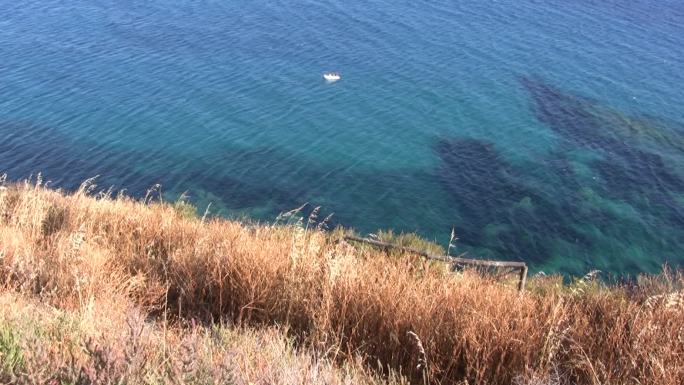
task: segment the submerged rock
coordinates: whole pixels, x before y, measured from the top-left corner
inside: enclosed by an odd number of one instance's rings
[[[549,258],[553,252],[550,248],[553,239],[560,239],[572,243],[581,243],[586,247],[590,247],[591,241],[575,229],[576,221],[563,199],[552,201],[546,198],[543,192],[523,183],[522,174],[504,161],[491,142],[473,139],[440,139],[435,146],[435,151],[442,161],[436,173],[443,186],[452,198],[462,222],[458,228],[460,239],[467,244],[492,250],[500,257],[523,259],[529,261],[542,261]]]
[[[589,164],[600,175],[604,195],[628,202],[646,213],[662,218],[679,226],[683,220],[684,207],[677,201],[677,197],[684,193],[684,179],[682,168],[669,163],[684,156],[684,124],[646,116],[632,116],[603,105],[597,101],[565,92],[537,77],[523,77],[519,80],[534,102],[532,108],[537,118],[558,134],[565,142],[597,151],[601,158]],[[663,151],[658,153],[654,152],[655,147]]]
[[[520,82],[534,101],[532,108],[536,117],[566,140],[591,148],[599,148],[606,151],[617,151],[626,146],[639,146],[663,148],[680,152],[684,150],[684,124],[665,120],[646,115],[630,115],[604,105],[592,99],[565,92],[536,76],[525,76],[520,78]]]

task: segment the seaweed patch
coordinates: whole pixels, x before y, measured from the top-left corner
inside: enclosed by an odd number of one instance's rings
[[[520,82],[533,101],[532,109],[538,120],[544,123],[566,140],[587,147],[601,149],[608,152],[619,151],[626,146],[641,146],[654,148],[663,148],[679,152],[684,151],[684,124],[665,120],[646,115],[630,115],[606,106],[595,100],[565,92],[535,76],[520,77]]]
[[[54,127],[47,127],[25,122],[0,122],[0,135],[3,139],[0,143],[0,172],[8,172],[11,177],[26,177],[40,173],[60,187],[69,190],[77,189],[85,179],[102,174],[102,182],[107,185],[118,186],[126,186],[133,194],[142,194],[155,181],[145,180],[146,186],[141,184],[144,176],[131,167],[130,158],[135,159],[136,154],[119,152],[93,155],[91,146],[71,140]]]
[[[644,116],[636,117],[625,114],[590,99],[566,93],[534,77],[522,77],[521,82],[528,91],[534,103],[533,108],[538,119],[560,135],[564,140],[573,142],[577,145],[598,151],[602,159],[591,164],[601,177],[607,195],[623,199],[628,199],[639,206],[639,198],[644,198],[653,204],[665,207],[675,212],[681,209],[672,195],[684,193],[684,178],[681,174],[681,167],[668,165],[663,155],[653,152],[652,148],[661,148],[674,152],[674,157],[684,155],[684,129],[682,124]]]
[[[571,243],[580,243],[585,247],[590,247],[591,240],[575,229],[572,216],[565,213],[569,210],[566,202],[549,200],[543,193],[523,183],[522,174],[504,161],[491,142],[472,139],[441,139],[435,146],[435,151],[442,161],[435,174],[449,193],[462,221],[459,226],[461,240],[471,246],[486,248],[501,257],[521,259],[529,261],[543,261],[552,255],[549,239],[561,239]]]
[[[565,92],[536,77],[523,77],[519,80],[532,99],[532,110],[537,118],[557,134],[562,144],[548,154],[536,159],[517,164],[509,164],[497,150],[494,143],[482,140],[461,138],[441,138],[434,144],[434,151],[441,161],[434,174],[448,194],[455,209],[453,216],[459,217],[460,240],[485,255],[544,263],[556,258],[573,258],[581,264],[595,266],[600,262],[631,266],[629,260],[618,261],[636,244],[652,259],[641,263],[656,264],[665,262],[663,258],[684,246],[681,227],[684,223],[684,178],[678,165],[684,152],[684,132],[680,124],[646,116],[631,116],[603,105],[594,100]],[[595,155],[580,160],[572,158],[574,150],[589,151]],[[663,148],[663,153],[656,153],[652,148]]]
[[[627,237],[618,228],[626,229],[644,238],[633,242],[658,254],[651,257],[660,257],[681,249],[684,236],[681,229],[684,222],[684,205],[681,199],[684,194],[684,177],[682,173],[684,158],[684,124],[642,114],[630,115],[602,104],[595,100],[565,92],[537,77],[521,77],[520,82],[531,98],[533,112],[537,119],[559,135],[563,149],[549,155],[555,158],[563,157],[568,146],[595,152],[596,157],[586,164],[596,175],[595,192],[599,194],[594,200],[593,210],[615,217],[612,222],[604,223],[604,227],[611,227],[615,237]],[[624,217],[616,217],[615,205],[625,207]],[[561,195],[571,193],[567,190],[561,190],[558,199],[568,199]],[[637,215],[641,224],[634,222]],[[587,206],[581,202],[580,207]]]

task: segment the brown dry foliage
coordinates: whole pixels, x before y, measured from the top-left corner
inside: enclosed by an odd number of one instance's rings
[[[276,328],[252,329],[218,325],[205,326],[191,321],[172,326],[147,319],[137,308],[130,308],[124,315],[106,310],[110,301],[95,301],[94,305],[78,311],[61,310],[14,292],[0,292],[0,384],[83,385],[126,384],[220,385],[348,385],[355,384],[374,385],[407,384],[394,376],[384,380],[367,372],[358,359],[341,366],[307,351],[299,351],[283,331]]]
[[[684,307],[681,301],[648,301],[649,296],[680,291],[684,283],[681,272],[665,272],[657,276],[641,278],[641,285],[607,287],[583,280],[566,287],[555,277],[530,280],[530,290],[522,295],[513,288],[469,273],[450,274],[407,255],[387,257],[384,253],[339,242],[324,232],[297,226],[251,225],[219,219],[201,220],[179,215],[171,205],[138,202],[125,197],[91,196],[87,185],[71,196],[33,184],[10,185],[0,193],[0,274],[1,283],[63,309],[83,308],[90,300],[123,297],[157,317],[210,320],[228,319],[242,325],[285,325],[296,340],[338,361],[362,355],[369,366],[398,371],[420,382],[425,374],[416,369],[419,360],[410,331],[422,341],[431,383],[508,384],[544,379],[565,384],[648,384],[679,385],[684,383]]]

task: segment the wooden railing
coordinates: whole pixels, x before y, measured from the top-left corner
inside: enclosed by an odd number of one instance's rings
[[[432,254],[424,251],[371,239],[347,235],[342,238],[345,240],[368,244],[377,247],[388,250],[389,249],[401,250],[401,251],[418,255],[430,260],[434,260],[452,264],[453,265],[464,265],[484,267],[509,268],[515,269],[519,271],[519,277],[518,290],[523,291],[525,287],[528,272],[528,268],[525,262],[503,261],[482,260]]]

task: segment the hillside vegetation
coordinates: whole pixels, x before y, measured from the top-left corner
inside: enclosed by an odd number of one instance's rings
[[[443,266],[423,261],[414,256],[385,252],[340,241],[339,231],[325,232],[305,220],[284,225],[252,224],[193,215],[187,204],[152,203],[104,193],[95,194],[88,182],[74,194],[51,190],[36,182],[5,185],[0,189],[0,304],[0,382],[36,384],[163,383],[355,383],[401,382],[445,384],[645,384],[679,385],[684,383],[684,278],[680,272],[666,270],[661,275],[640,277],[636,283],[608,287],[589,276],[565,285],[560,277],[531,277],[526,293],[515,291],[515,286],[479,276],[473,272],[450,273]]]

